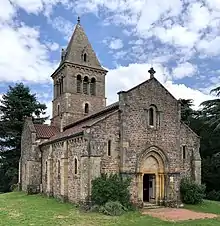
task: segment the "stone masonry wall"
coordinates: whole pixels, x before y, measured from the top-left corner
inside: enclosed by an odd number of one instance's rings
[[[64,142],[58,142],[50,146],[50,145],[47,146],[42,149],[43,151],[43,157],[42,161],[43,167],[43,173],[42,182],[43,192],[48,194],[49,190],[52,191],[52,195],[57,198],[62,198],[61,195],[61,180],[62,174],[61,176],[62,168],[62,157],[65,151],[63,147],[64,146]],[[51,182],[50,187],[48,187],[48,180],[52,181]],[[49,164],[53,164],[50,166],[49,168]],[[51,147],[51,152],[50,150]]]
[[[79,136],[74,138],[48,145],[42,148],[43,154],[42,165],[43,163],[43,178],[42,182],[43,192],[52,195],[57,198],[62,199],[68,199],[70,202],[77,203],[82,199],[81,189],[88,186],[88,180],[84,180],[87,176],[89,170],[87,165],[82,167],[82,156],[88,156],[88,152],[87,148],[88,146],[88,142],[83,136]],[[77,161],[77,170],[75,174],[75,158]],[[86,170],[86,172],[82,172],[82,170]],[[58,170],[60,167],[60,171]],[[52,166],[49,165],[52,164]]]
[[[73,65],[69,66],[66,66],[65,70],[63,70],[64,76],[64,93],[53,100],[53,117],[52,121],[54,125],[60,127],[60,118],[57,111],[59,103],[60,107],[60,112],[64,113],[63,126],[67,125],[85,116],[84,109],[85,103],[89,103],[89,114],[96,112],[100,110],[106,106],[105,91],[105,72],[98,70],[90,69],[81,67],[77,67]],[[87,94],[82,93],[77,93],[77,75],[81,75],[82,79],[86,76],[89,78],[88,92],[90,90],[89,87],[91,79],[94,78],[96,79],[96,95],[94,96],[89,93]],[[83,89],[83,85],[81,85],[81,92]]]
[[[40,149],[42,149],[42,192],[46,194],[47,192],[47,184],[49,171],[48,166],[48,161],[50,153],[49,150],[50,152],[50,146],[48,146],[50,145],[46,146]]]
[[[121,116],[121,133],[123,158],[122,160],[123,166],[125,171],[134,173],[136,170],[137,159],[149,146],[155,146],[162,150],[169,160],[169,170],[173,172],[181,170],[179,166],[180,160],[180,140],[179,133],[180,133],[179,108],[178,103],[156,80],[152,79],[127,93],[121,94],[120,107],[122,111]],[[159,121],[156,127],[150,127],[148,124],[148,111],[151,105],[155,105],[159,116]],[[124,102],[122,104],[122,97]]]
[[[84,138],[86,137],[80,136],[79,136],[68,141],[68,165],[69,163],[68,172],[68,198],[70,202],[76,203],[80,201],[84,198],[82,197],[81,196],[81,188],[84,187],[88,186],[87,184],[87,180],[85,180],[86,175],[87,176],[88,172],[86,171],[87,167],[87,164],[84,168],[83,163],[83,157],[81,156],[87,156],[88,154],[88,140]],[[75,161],[77,161],[77,163],[76,172],[75,170]],[[84,170],[87,172],[82,172],[82,170]]]
[[[188,158],[185,162],[184,168],[183,170],[181,142],[184,140],[181,139],[180,128],[181,125],[180,120],[180,106],[177,100],[173,98],[169,92],[155,79],[153,78],[127,92],[123,92],[119,94],[120,103],[119,104],[121,112],[120,116],[121,120],[120,124],[121,144],[121,148],[120,152],[121,158],[121,169],[123,172],[132,174],[137,172],[137,166],[141,160],[139,157],[150,147],[154,146],[163,152],[167,159],[167,173],[172,173],[176,175],[184,170],[185,171],[190,171],[190,161]],[[149,125],[149,110],[152,105],[154,107],[156,115],[156,123],[153,127]],[[176,177],[175,185],[179,183],[178,177]],[[187,136],[195,137],[194,133]],[[167,186],[170,186],[168,178],[167,180]],[[137,182],[134,177],[133,184]],[[134,199],[137,197],[131,197]]]
[[[91,155],[97,156],[100,155],[101,157],[101,173],[114,173],[119,172],[119,114],[117,110],[116,112],[112,113],[104,119],[99,122],[98,122],[91,127]],[[108,141],[112,142],[111,143],[111,153],[109,157],[108,153]]]
[[[186,145],[186,156],[184,160],[182,155],[181,158],[181,170],[182,174],[181,177],[186,176],[193,177],[191,178],[196,179],[194,174],[198,174],[198,178],[200,178],[198,182],[200,183],[201,181],[201,159],[199,150],[200,146],[200,140],[198,136],[186,125],[183,123],[181,123],[180,135],[181,151],[183,145]],[[200,162],[200,167],[198,164],[198,168],[195,168],[194,164],[195,162],[196,161]]]
[[[27,169],[27,162],[31,148],[32,148],[32,134],[27,123],[28,122],[25,122],[24,127],[22,132],[21,143],[21,161],[20,159],[21,180],[22,190],[25,191],[26,191],[28,182]]]
[[[40,153],[36,143],[36,132],[32,123],[31,119],[27,119],[24,124],[24,125],[21,138],[21,149],[20,170],[20,175],[21,189],[24,191],[28,190],[27,189],[27,185],[35,185],[39,186],[40,184],[41,169],[40,164]]]

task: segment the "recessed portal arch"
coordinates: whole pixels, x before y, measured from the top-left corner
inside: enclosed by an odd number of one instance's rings
[[[155,147],[151,147],[143,152],[140,156],[139,159],[137,166],[138,177],[138,194],[139,200],[142,200],[143,202],[158,203],[158,201],[160,201],[164,199],[164,190],[165,184],[164,186],[165,181],[164,176],[168,169],[167,168],[168,164],[167,163],[167,158],[163,152],[159,149]]]

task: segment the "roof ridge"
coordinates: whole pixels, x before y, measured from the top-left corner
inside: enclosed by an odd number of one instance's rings
[[[80,119],[75,122],[68,125],[64,127],[64,130],[68,129],[74,126],[86,121],[87,120],[88,120],[96,116],[100,115],[113,109],[118,107],[119,105],[119,101],[115,102],[107,106],[99,111],[95,112],[92,114]]]

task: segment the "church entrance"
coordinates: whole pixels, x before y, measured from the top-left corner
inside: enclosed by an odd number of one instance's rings
[[[155,204],[161,203],[164,199],[165,195],[165,174],[166,174],[165,170],[166,158],[163,154],[163,152],[158,149],[154,147],[152,147],[144,152],[140,159],[140,161],[138,165],[137,186],[138,191],[138,200],[142,202],[146,202],[150,203]]]
[[[155,190],[156,186],[155,181],[155,174],[144,174],[143,179],[143,202],[152,202],[152,204],[155,200]]]

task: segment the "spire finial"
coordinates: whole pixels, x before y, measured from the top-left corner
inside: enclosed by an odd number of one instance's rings
[[[80,17],[78,15],[77,22],[79,25],[80,23]]]
[[[148,71],[150,74],[150,78],[153,78],[155,73],[156,73],[156,72],[152,66]]]

